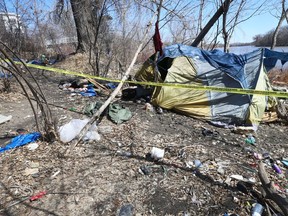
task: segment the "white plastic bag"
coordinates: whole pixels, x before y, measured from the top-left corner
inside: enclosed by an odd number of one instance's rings
[[[60,127],[59,130],[60,140],[65,143],[69,142],[75,138],[89,121],[89,119],[83,119],[85,120],[77,119],[72,119],[70,122]],[[100,140],[100,136],[97,131],[97,127],[94,123],[84,137],[83,140]]]

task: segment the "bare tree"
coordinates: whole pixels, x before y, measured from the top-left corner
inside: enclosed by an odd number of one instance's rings
[[[192,46],[198,46],[199,43],[203,40],[205,36],[208,32],[213,26],[215,23],[223,13],[225,8],[227,11],[228,9],[229,8],[224,5],[229,5],[232,0],[225,0],[222,4],[218,9],[216,12],[205,26],[201,32],[200,32],[191,45]]]
[[[197,35],[198,35],[198,30],[199,32],[200,33],[203,29],[203,23],[202,25],[203,17],[203,13],[205,1],[204,0],[200,0],[199,14],[199,18]],[[200,47],[203,48],[203,41],[200,42]]]
[[[18,0],[10,1],[9,4],[10,8],[8,8],[7,3],[9,3],[4,0],[2,0],[0,4],[1,16],[1,40],[5,41],[15,52],[20,53],[21,46],[23,42],[24,38],[24,29],[23,22],[22,24],[20,13],[21,15],[21,9],[23,9],[23,7],[21,4],[20,0]]]
[[[70,0],[71,6],[76,27],[78,42],[77,52],[87,52],[91,49],[91,45],[95,44],[95,40],[100,32],[99,31],[102,19],[104,15],[105,6],[107,2],[106,0],[98,0],[94,1],[86,0]]]
[[[277,37],[280,30],[282,24],[285,18],[286,19],[288,24],[288,8],[285,9],[285,0],[281,0],[281,6],[282,8],[280,17],[276,28],[273,34],[272,43],[270,48],[272,49],[270,50],[273,50],[277,44]]]
[[[33,78],[29,80],[25,74],[22,71],[15,63],[12,59],[12,56],[18,56],[13,51],[2,42],[0,40],[0,66],[1,70],[9,71],[13,75],[17,82],[21,87],[30,105],[34,115],[37,131],[42,132],[43,138],[50,142],[55,141],[58,137],[56,125],[44,94],[43,93],[39,84],[31,72],[21,60],[21,66],[27,71],[29,76]],[[41,113],[41,119],[36,109],[40,109]],[[32,103],[32,100],[36,101],[36,105]],[[30,94],[33,98],[31,99]]]
[[[233,2],[233,6],[231,3],[230,12],[230,17],[229,21],[226,22],[227,27],[226,28],[226,32],[223,31],[224,46],[224,50],[225,52],[229,52],[231,38],[234,33],[235,29],[239,24],[244,22],[257,15],[269,10],[270,2],[271,1],[264,0],[266,1],[253,2],[245,0],[237,0]]]

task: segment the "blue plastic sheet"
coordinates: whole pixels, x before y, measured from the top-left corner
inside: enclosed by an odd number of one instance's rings
[[[218,50],[209,51],[203,50],[199,48],[185,45],[181,44],[173,44],[175,45],[168,46],[163,49],[164,54],[158,58],[158,62],[162,61],[165,57],[172,58],[183,56],[200,59],[200,61],[207,62],[214,67],[221,70],[227,74],[240,83],[243,88],[248,88],[248,86],[244,72],[247,61],[255,56],[259,50],[256,50],[250,53],[245,54],[241,55],[237,55],[232,53],[226,53],[222,51]]]
[[[88,85],[87,91],[85,92],[81,92],[79,93],[83,96],[89,97],[94,96],[96,96],[96,93],[93,87],[93,85]]]
[[[12,149],[17,147],[22,146],[31,142],[33,142],[40,138],[41,136],[42,135],[38,132],[34,132],[34,133],[27,134],[23,134],[16,137],[11,140],[11,142],[4,147],[2,149],[0,146],[0,153],[4,152],[4,151]]]
[[[288,53],[273,51],[266,48],[263,50],[265,51],[264,55],[265,57],[264,62],[264,66],[265,66],[267,71],[268,71],[274,67],[275,67],[277,60],[280,60],[283,65],[288,61]]]
[[[110,89],[115,89],[118,85],[118,83],[109,82],[111,83],[107,83],[106,86],[107,87]]]
[[[5,73],[0,71],[0,78],[11,78],[13,75],[10,73]]]

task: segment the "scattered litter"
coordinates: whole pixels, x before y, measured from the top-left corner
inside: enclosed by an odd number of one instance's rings
[[[48,193],[45,191],[41,191],[43,192],[40,192],[30,197],[29,199],[31,202],[41,198]]]
[[[111,83],[107,83],[104,85],[110,89],[115,89],[118,85],[118,83],[114,83],[110,82]]]
[[[235,125],[230,125],[224,122],[218,121],[209,121],[211,124],[215,126],[224,128],[229,129],[235,129]]]
[[[151,169],[147,166],[145,165],[141,165],[139,169],[141,169],[139,171],[145,175],[149,175],[151,173]]]
[[[24,171],[24,175],[27,176],[36,174],[40,171],[39,170],[38,168],[26,168]]]
[[[60,89],[65,90],[71,92],[71,95],[69,96],[74,96],[77,94],[88,97],[95,96],[96,96],[96,91],[95,93],[94,85],[90,83],[87,79],[72,79],[68,80],[60,81],[59,85],[58,86]]]
[[[17,136],[11,140],[11,142],[4,147],[2,149],[0,146],[0,153],[10,149],[25,145],[25,144],[36,141],[38,139],[41,137],[41,134],[37,132],[33,132],[35,133],[25,134],[24,134]]]
[[[56,171],[50,178],[52,179],[56,177],[60,172],[60,170]]]
[[[89,84],[86,90],[85,88],[84,90],[79,93],[83,96],[89,97],[96,96],[96,93],[93,87],[94,86]]]
[[[245,140],[246,143],[248,144],[255,145],[256,140],[255,139],[252,134],[249,134]]]
[[[133,216],[133,212],[134,208],[132,204],[129,204],[122,206],[119,212],[118,216]]]
[[[0,114],[0,124],[2,124],[12,119],[12,115],[6,116]]]
[[[162,114],[163,113],[163,109],[160,107],[158,107],[157,106],[156,111],[158,114]]]
[[[60,140],[65,143],[69,142],[75,138],[81,131],[84,127],[89,121],[89,119],[83,119],[85,120],[77,119],[72,119],[70,122],[60,127],[59,130]],[[85,141],[90,140],[94,140],[98,141],[100,140],[100,136],[97,131],[97,127],[95,123],[94,123],[86,134],[83,139]]]
[[[220,134],[216,131],[214,132],[206,128],[203,128],[202,131],[202,135],[204,136],[208,136],[215,137],[219,135]]]
[[[28,150],[33,151],[38,148],[39,145],[38,144],[34,142],[35,143],[31,143],[27,145]]]
[[[194,165],[196,169],[198,169],[202,167],[202,165],[201,161],[196,159],[195,161],[194,159]]]
[[[166,150],[162,149],[156,147],[152,147],[151,151],[150,153],[152,158],[156,160],[162,159],[164,156],[165,151]]]
[[[67,116],[63,116],[63,114],[59,119],[59,121],[61,121],[67,118]]]
[[[244,177],[241,175],[232,175],[229,177],[237,180],[242,181],[244,180]]]
[[[231,175],[230,178],[240,181],[246,182],[251,184],[255,184],[256,183],[256,179],[252,177],[250,178],[245,178],[241,175],[236,175],[238,174],[234,175]]]
[[[284,166],[288,167],[288,161],[287,160],[283,160],[281,161],[284,165]]]
[[[239,127],[234,127],[232,130],[234,133],[241,134],[253,133],[254,132],[257,130],[255,127],[251,126],[247,127],[243,126],[237,126]]]
[[[225,171],[223,167],[221,166],[219,166],[217,170],[218,173],[222,175],[224,175]]]
[[[153,105],[152,105],[149,103],[145,103],[145,108],[144,106],[145,111],[152,112],[154,112],[154,108]]]
[[[0,71],[0,78],[11,78],[14,76],[10,73],[8,73]]]
[[[252,207],[251,212],[251,216],[261,216],[264,210],[264,208],[261,204],[257,203]]]
[[[117,153],[117,155],[127,157],[131,157],[132,153],[131,155],[131,152],[124,151],[120,150],[118,150]]]
[[[270,162],[272,166],[272,167],[275,171],[276,173],[281,174],[282,172],[282,171],[276,163],[271,159],[270,158]]]
[[[245,182],[239,181],[237,184],[237,189],[243,193],[248,194],[249,194],[249,191],[247,187],[244,183]]]
[[[263,158],[261,154],[254,152],[253,154],[255,158],[255,159],[260,160],[264,159]]]
[[[270,158],[270,154],[268,153],[263,153],[262,155],[263,159],[269,159]]]

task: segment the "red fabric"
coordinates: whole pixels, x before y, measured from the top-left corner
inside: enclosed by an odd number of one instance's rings
[[[161,56],[163,54],[162,47],[163,44],[161,40],[159,29],[158,24],[158,20],[155,25],[155,33],[153,37],[154,46],[155,48],[155,52],[159,51],[160,53]]]

